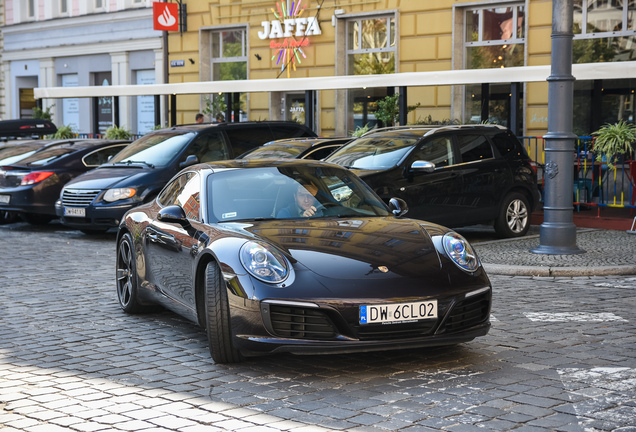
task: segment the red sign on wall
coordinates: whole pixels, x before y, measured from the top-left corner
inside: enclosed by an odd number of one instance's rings
[[[155,2],[153,5],[153,30],[172,31],[179,31],[179,23],[178,21],[179,11],[177,3],[171,3]]]

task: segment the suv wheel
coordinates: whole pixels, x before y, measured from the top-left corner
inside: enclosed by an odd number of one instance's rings
[[[514,192],[507,195],[502,202],[498,217],[495,222],[494,227],[498,235],[505,238],[518,237],[524,236],[530,228],[530,208],[528,200],[522,193]]]

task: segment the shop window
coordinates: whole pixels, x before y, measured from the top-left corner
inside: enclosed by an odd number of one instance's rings
[[[574,38],[573,43],[573,63],[586,63],[624,61],[633,61],[636,57],[634,48],[636,41],[636,36],[634,32],[636,28],[635,16],[636,10],[636,2],[632,1],[612,0],[574,0],[573,25]]]
[[[356,18],[347,20],[347,55],[348,75],[384,74],[395,73],[396,36],[395,31],[395,17],[391,15],[369,18]]]
[[[505,5],[492,7],[469,8],[465,10],[465,36],[464,40],[465,52],[465,68],[472,69],[499,68],[524,65],[525,29],[525,8],[523,4],[514,3]]]

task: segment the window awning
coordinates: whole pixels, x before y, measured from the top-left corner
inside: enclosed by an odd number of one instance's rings
[[[397,73],[393,74],[270,79],[226,81],[217,81],[138,85],[63,87],[46,87],[34,89],[35,99],[77,98],[123,96],[168,95],[266,92],[283,91],[332,90],[386,87],[403,87],[465,85],[488,83],[535,82],[545,82],[552,71],[549,65],[493,69],[461,70]],[[576,64],[572,66],[572,75],[578,80],[617,79],[636,78],[636,62],[602,63]]]

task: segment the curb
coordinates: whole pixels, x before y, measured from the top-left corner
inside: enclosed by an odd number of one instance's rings
[[[599,267],[565,267],[543,266],[520,266],[493,264],[482,263],[487,274],[497,275],[520,276],[553,277],[559,276],[564,277],[593,276],[633,275],[636,275],[636,266],[632,265]]]

